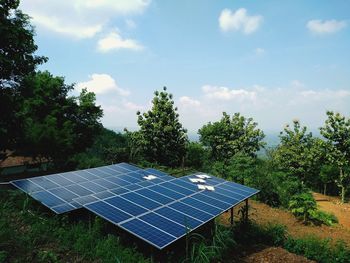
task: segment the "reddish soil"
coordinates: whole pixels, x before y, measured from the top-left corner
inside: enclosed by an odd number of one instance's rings
[[[350,204],[341,204],[339,198],[326,196],[318,193],[314,193],[314,197],[318,204],[320,210],[333,213],[339,219],[339,224],[332,226],[321,225],[323,226],[305,225],[294,217],[289,211],[270,207],[268,205],[252,200],[248,201],[251,207],[250,216],[256,223],[264,225],[270,223],[279,223],[287,226],[288,232],[291,236],[295,237],[316,236],[322,238],[331,238],[332,241],[343,240],[350,246]],[[290,253],[282,248],[270,247],[264,247],[245,252],[247,256],[246,256],[241,259],[242,262],[251,263],[256,262],[267,263],[276,263],[283,262],[287,263],[302,262],[315,262],[306,259],[303,257]],[[220,221],[225,224],[229,224],[230,211],[222,215]],[[240,206],[234,208],[234,215],[236,219],[240,216],[237,215]]]
[[[248,263],[283,263],[315,263],[315,261],[312,261],[305,258],[301,256],[293,254],[279,247],[264,247],[266,248],[261,248],[245,257],[241,260],[241,262]]]

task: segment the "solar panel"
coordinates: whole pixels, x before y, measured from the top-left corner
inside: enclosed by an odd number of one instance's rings
[[[237,204],[257,193],[258,190],[219,178],[199,173],[177,178],[152,168],[143,169],[126,163],[118,164],[84,170],[13,181],[11,183],[45,205],[58,214],[74,210],[83,207],[156,247],[162,249],[191,231],[206,223]],[[201,182],[213,190],[200,189],[193,181],[201,177]]]

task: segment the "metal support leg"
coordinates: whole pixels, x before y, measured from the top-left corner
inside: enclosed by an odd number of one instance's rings
[[[231,209],[231,214],[230,221],[232,227],[234,223],[234,217],[233,206]]]

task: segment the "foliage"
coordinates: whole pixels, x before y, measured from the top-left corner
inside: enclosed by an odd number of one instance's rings
[[[24,76],[35,71],[36,66],[46,61],[45,57],[38,56],[34,54],[37,48],[34,42],[34,31],[29,22],[29,16],[21,12],[18,8],[19,4],[19,0],[0,0],[0,77],[0,110],[1,114],[0,123],[0,152],[7,149],[12,149],[15,141],[18,135],[18,121],[15,114],[17,108],[18,86]]]
[[[84,152],[77,154],[74,158],[77,164],[77,168],[81,169],[100,166],[106,165],[114,163],[125,162],[129,161],[128,147],[127,140],[127,134],[117,133],[111,130],[104,128],[102,128],[100,133],[96,137],[96,138],[91,147]]]
[[[199,169],[203,168],[205,161],[206,163],[207,157],[207,151],[203,146],[201,143],[195,142],[189,142],[186,147],[186,149],[185,166],[194,168]]]
[[[333,263],[338,262],[345,263],[350,261],[350,248],[346,246],[342,241],[338,241],[336,245],[334,246],[331,244],[329,239],[319,239],[318,237],[310,236],[302,239],[298,239],[288,238],[285,244],[285,248],[289,251],[296,254],[302,255],[309,259],[314,260],[321,263]]]
[[[179,121],[179,116],[176,106],[174,109],[174,103],[172,95],[166,92],[166,88],[165,86],[161,92],[155,91],[155,96],[152,101],[152,109],[142,114],[137,111],[138,119],[138,123],[140,127],[140,134],[142,138],[142,143],[145,159],[162,165],[175,166],[181,164],[185,155],[185,149],[187,141],[186,129],[184,129]]]
[[[350,182],[350,174],[348,171],[350,164],[350,118],[346,118],[339,113],[335,113],[331,111],[327,111],[327,119],[325,122],[324,126],[320,128],[321,133],[326,140],[329,146],[329,150],[327,153],[327,158],[329,162],[338,166],[339,172],[339,176],[336,182],[341,189],[341,196],[342,202],[345,202],[346,187]]]
[[[289,208],[293,214],[299,217],[303,218],[303,222],[306,223],[310,221],[315,215],[317,209],[317,205],[315,200],[310,192],[306,192],[293,196],[291,199],[289,203]]]
[[[95,95],[83,89],[79,97],[68,97],[68,92],[72,90],[74,86],[65,84],[63,77],[55,77],[46,71],[33,74],[25,78],[20,90],[21,100],[21,106],[17,114],[22,121],[22,126],[23,136],[19,142],[18,148],[26,154],[36,157],[52,160],[57,167],[61,167],[76,153],[82,152],[92,144],[101,127],[99,120],[102,116],[102,111],[100,107],[95,105]]]
[[[232,233],[232,229],[226,227],[215,223],[214,234],[211,240],[207,240],[202,236],[198,234],[194,233],[189,235],[189,238],[191,242],[189,249],[186,254],[187,254],[186,258],[181,262],[196,262],[200,263],[205,262],[209,263],[216,259],[220,259],[224,257],[225,253],[230,249],[230,250],[234,248],[236,244]]]
[[[18,191],[2,191],[0,194],[0,261],[9,262],[60,262],[75,261],[74,258],[78,256],[80,261],[89,262],[151,262],[151,259],[146,259],[138,252],[133,248],[123,246],[115,235],[104,235],[104,224],[101,218],[97,218],[90,223],[81,221],[77,223],[69,222],[67,218],[63,217],[56,217],[40,211],[36,203],[30,201],[26,201],[26,196]]]
[[[200,140],[204,145],[210,149],[211,157],[216,161],[222,161],[227,162],[236,154],[240,152],[251,156],[255,156],[255,154],[264,144],[263,140],[264,134],[261,130],[257,128],[257,123],[251,118],[246,118],[238,113],[235,113],[231,118],[225,111],[221,120],[213,123],[210,122],[202,127],[198,132],[200,136]]]
[[[273,153],[273,157],[279,166],[286,171],[292,175],[297,177],[304,182],[305,182],[307,175],[312,171],[311,158],[310,151],[312,143],[312,134],[308,132],[306,126],[301,126],[299,120],[294,120],[292,129],[288,124],[280,134],[280,138],[281,142]]]

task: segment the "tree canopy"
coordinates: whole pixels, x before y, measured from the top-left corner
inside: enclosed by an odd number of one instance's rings
[[[339,177],[336,182],[341,189],[341,194],[342,202],[345,202],[346,187],[350,182],[350,174],[349,170],[350,162],[350,118],[347,118],[339,113],[336,113],[332,111],[327,111],[327,118],[323,127],[320,128],[322,136],[326,139],[329,144],[329,151],[327,151],[327,159],[338,167],[339,171]]]
[[[140,132],[145,158],[150,161],[164,165],[175,166],[181,163],[185,155],[187,139],[186,131],[183,127],[179,120],[179,114],[177,113],[177,109],[174,105],[172,94],[167,93],[165,86],[161,92],[156,91],[154,94],[155,96],[152,101],[152,109],[142,114],[138,111],[138,123],[140,127]]]
[[[34,30],[30,23],[29,16],[21,12],[18,8],[19,4],[19,0],[0,0],[0,77],[0,110],[1,114],[0,123],[0,152],[14,147],[15,140],[19,136],[18,131],[18,121],[15,113],[18,109],[18,87],[25,76],[35,71],[36,66],[46,61],[46,57],[35,55],[37,48],[34,42]]]
[[[203,144],[205,146],[209,148],[213,159],[219,161],[229,160],[236,154],[240,152],[247,155],[254,156],[259,149],[264,146],[263,138],[265,136],[262,130],[257,128],[257,123],[251,118],[246,118],[239,113],[235,113],[231,118],[225,111],[221,120],[213,123],[210,122],[202,127],[198,132],[200,136],[200,140]]]
[[[18,143],[18,149],[30,155],[40,157],[44,157],[51,160],[55,163],[61,164],[68,160],[73,154],[83,151],[92,144],[101,127],[99,120],[102,116],[102,111],[99,106],[95,106],[95,95],[85,90],[82,91],[79,97],[68,96],[68,92],[73,89],[73,85],[66,85],[62,77],[55,77],[46,71],[29,75],[24,79],[20,89],[20,97],[21,99],[20,108],[17,114],[21,122],[21,129],[23,133]]]

